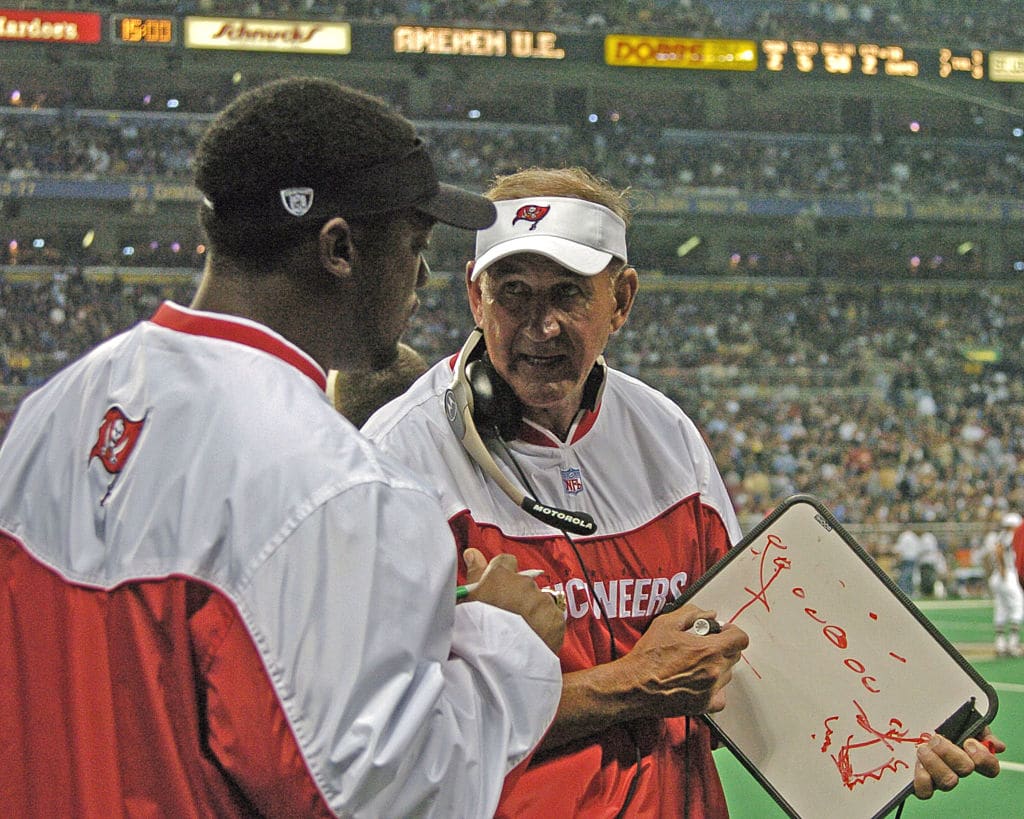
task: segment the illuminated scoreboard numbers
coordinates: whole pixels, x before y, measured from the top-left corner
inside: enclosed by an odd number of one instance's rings
[[[885,74],[892,76],[908,76],[912,77],[919,75],[919,65],[917,61],[906,59],[903,48],[896,46],[888,46],[880,49],[880,58],[885,60]]]
[[[821,50],[818,43],[810,41],[794,41],[790,43],[779,40],[766,40],[761,42],[761,48],[765,58],[765,68],[770,71],[779,72],[786,70],[787,66],[786,55],[792,53],[794,66],[800,73],[809,73],[815,70],[815,59]]]
[[[114,40],[121,43],[145,45],[172,45],[175,41],[175,36],[173,20],[169,18],[156,18],[132,16],[119,16],[114,19]]]
[[[879,53],[881,49],[875,44],[862,44],[858,46],[858,55],[860,59],[862,73],[869,76],[873,76],[878,74],[879,66]]]
[[[120,22],[121,39],[127,42],[139,42],[159,44],[168,44],[172,42],[173,30],[171,20],[164,18],[149,18],[127,17]]]
[[[815,64],[815,58],[819,51],[819,47],[817,43],[808,41],[793,41],[792,48],[796,58],[796,66],[799,71],[803,73],[808,73],[814,70]]]
[[[823,64],[826,71],[833,74],[850,74],[854,67],[854,59],[857,55],[857,47],[851,43],[838,43],[826,42],[821,44],[821,52],[823,59]]]
[[[978,49],[972,50],[969,55],[957,55],[947,48],[940,48],[939,53],[939,76],[943,78],[958,74],[966,75],[975,80],[983,79],[985,75],[985,67],[984,52]]]
[[[778,72],[782,71],[785,65],[784,59],[785,55],[788,51],[788,45],[785,41],[777,40],[764,40],[761,44],[762,51],[765,57],[765,69],[769,71]]]
[[[802,74],[807,74],[824,72],[835,75],[857,75],[872,76],[883,74],[894,76],[917,76],[919,69],[918,61],[906,59],[903,49],[897,46],[881,46],[877,44],[859,44],[839,42],[830,42],[765,40],[761,42],[761,50],[764,55],[766,71],[787,72],[793,69]]]

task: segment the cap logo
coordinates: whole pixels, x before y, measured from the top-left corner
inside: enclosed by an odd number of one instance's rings
[[[547,214],[550,210],[550,206],[545,206],[529,204],[523,206],[518,209],[512,223],[514,225],[521,220],[531,222],[530,230],[535,230],[538,224]]]
[[[287,212],[296,217],[304,216],[312,207],[314,193],[313,189],[306,187],[296,187],[283,189],[279,191],[282,203]]]

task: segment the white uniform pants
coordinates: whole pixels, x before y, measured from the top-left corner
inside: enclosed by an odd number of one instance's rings
[[[992,594],[994,606],[993,617],[993,625],[998,628],[1011,624],[1020,625],[1024,617],[1024,592],[1018,579],[1013,572],[1008,572],[1007,577],[995,571],[989,578],[988,585]]]

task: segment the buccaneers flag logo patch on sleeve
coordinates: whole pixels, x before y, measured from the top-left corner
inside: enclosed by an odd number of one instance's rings
[[[126,464],[142,430],[145,419],[134,421],[128,418],[120,407],[114,406],[107,410],[98,431],[97,440],[90,451],[89,460],[98,456],[106,471],[112,474],[119,474]]]
[[[529,229],[535,230],[539,222],[546,216],[550,209],[550,206],[545,206],[529,204],[530,205],[524,205],[518,209],[512,223],[514,225],[521,220],[532,223]]]

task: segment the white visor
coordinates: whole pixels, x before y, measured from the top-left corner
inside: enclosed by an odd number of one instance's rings
[[[626,263],[626,229],[624,221],[609,209],[596,203],[576,198],[539,196],[528,198],[496,201],[497,218],[491,227],[478,231],[472,281],[494,262],[513,254],[536,253],[549,258],[577,274],[591,276],[603,271],[615,257]]]

